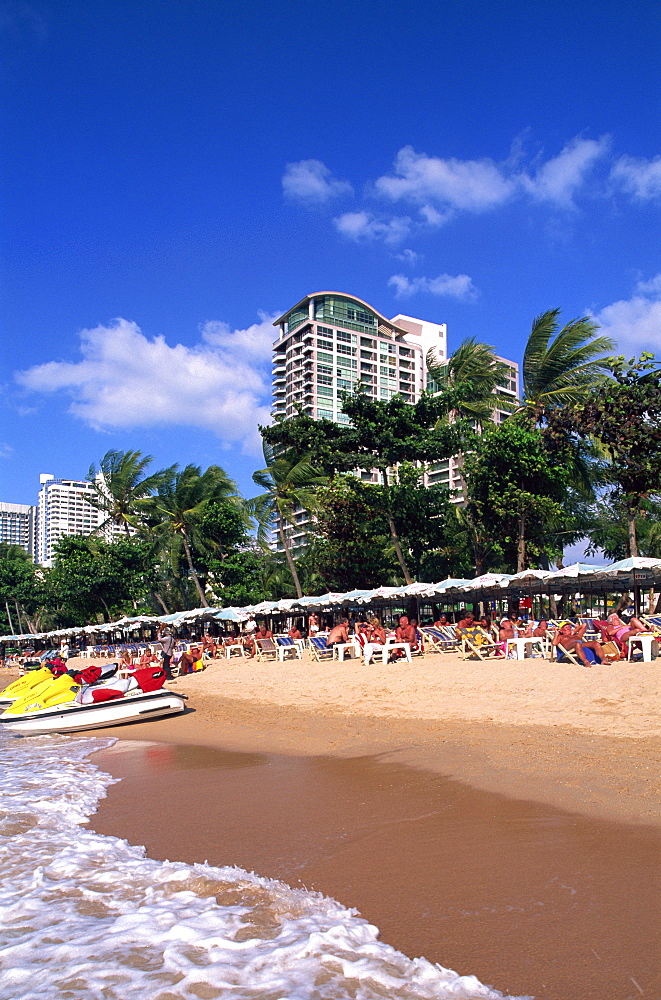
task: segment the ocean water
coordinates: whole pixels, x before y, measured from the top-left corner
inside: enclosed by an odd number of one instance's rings
[[[90,761],[91,752],[112,745],[111,738],[82,736],[21,738],[0,734],[0,1000],[288,1000],[424,1000],[430,998],[485,1000],[504,996],[470,976],[463,976],[421,958],[412,960],[377,939],[378,929],[335,900],[233,867],[154,861],[138,846],[82,828],[114,779]]]

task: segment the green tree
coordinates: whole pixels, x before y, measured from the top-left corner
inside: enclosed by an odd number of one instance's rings
[[[595,440],[609,461],[604,470],[604,479],[614,490],[614,497],[625,509],[628,529],[628,552],[632,557],[639,554],[636,525],[637,519],[644,514],[646,503],[661,496],[661,373],[651,354],[643,353],[638,360],[632,359],[627,363],[620,358],[614,367],[614,378],[601,386],[598,394],[593,394],[589,399],[569,405],[560,410],[547,409],[544,415],[548,423],[548,434],[558,440],[574,442],[577,438]]]
[[[25,549],[17,545],[0,543],[0,628],[5,634],[40,631],[39,625],[43,615],[44,590],[43,585],[43,571],[34,565]]]
[[[451,425],[446,419],[455,397],[448,389],[433,397],[425,393],[416,404],[410,404],[398,395],[386,402],[375,401],[361,391],[351,395],[342,392],[342,407],[352,423],[348,426],[340,426],[329,420],[315,420],[301,413],[296,417],[261,429],[264,440],[272,446],[290,449],[297,455],[308,454],[311,462],[328,473],[378,469],[383,489],[384,509],[392,544],[406,583],[412,583],[412,577],[402,549],[396,526],[390,488],[391,469],[403,462],[436,462],[458,453],[475,435],[467,422],[460,419]]]
[[[302,458],[291,451],[282,451],[277,457],[271,445],[264,441],[263,449],[266,467],[253,473],[253,481],[266,492],[247,501],[247,509],[257,522],[257,537],[259,542],[265,549],[269,544],[271,531],[276,530],[281,541],[298,598],[303,596],[299,576],[285,529],[285,524],[294,524],[294,514],[297,508],[313,513],[316,507],[316,488],[326,482],[326,478],[315,469],[307,458]]]
[[[178,574],[182,550],[188,570],[203,607],[209,606],[192,558],[192,547],[202,553],[212,548],[204,531],[204,517],[212,517],[212,511],[218,512],[213,506],[229,499],[239,507],[240,501],[235,484],[220,466],[211,465],[203,474],[200,467],[190,464],[180,471],[169,470],[168,475],[163,478],[151,503],[154,530],[161,544],[162,550],[168,557],[174,573]]]
[[[532,561],[549,560],[558,554],[557,539],[562,536],[568,543],[582,532],[565,510],[570,484],[571,470],[568,462],[548,448],[542,434],[538,429],[509,420],[486,431],[481,440],[479,450],[467,457],[466,476],[468,491],[467,516],[501,546],[506,562],[518,572],[526,568]]]
[[[606,382],[611,371],[613,359],[609,356],[614,347],[613,341],[605,336],[596,336],[598,325],[587,317],[574,319],[559,329],[559,308],[544,312],[534,319],[523,357],[522,376],[523,398],[519,411],[537,422],[546,408],[576,403],[586,399]]]
[[[498,389],[509,380],[509,366],[496,357],[494,348],[469,337],[462,342],[445,363],[439,361],[432,348],[426,355],[426,365],[429,380],[428,387],[431,392],[442,391],[447,397],[448,419],[455,420],[459,415],[473,421],[482,426],[492,422],[496,410],[506,410],[511,408],[511,401]]]
[[[422,470],[411,463],[402,463],[398,468],[390,490],[395,523],[408,562],[411,566],[417,579],[429,582],[437,581],[449,576],[464,576],[470,564],[469,550],[458,524],[456,507],[450,500],[450,492],[446,487],[439,485],[424,486]]]
[[[164,480],[173,473],[175,467],[148,475],[144,475],[153,458],[138,451],[125,451],[109,450],[102,458],[97,469],[95,465],[91,465],[87,477],[94,487],[95,496],[86,496],[86,501],[106,516],[96,532],[101,532],[110,525],[120,527],[128,537],[132,529],[137,530],[143,526],[149,500]]]
[[[110,622],[122,615],[152,610],[150,597],[155,585],[155,571],[148,543],[138,538],[122,538],[110,543],[91,536],[64,536],[57,543],[52,567],[45,579],[45,601],[55,623],[62,627],[82,626],[98,618]]]
[[[314,540],[306,552],[306,563],[316,568],[324,590],[343,591],[376,587],[384,583],[392,574],[392,560],[387,556],[388,540],[387,522],[384,515],[382,491],[379,486],[362,482],[351,476],[339,475],[318,490],[315,517]]]

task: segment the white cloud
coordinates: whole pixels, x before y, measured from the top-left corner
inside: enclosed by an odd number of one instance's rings
[[[637,352],[648,350],[658,354],[661,350],[661,273],[646,282],[639,281],[631,298],[616,301],[593,314],[601,328],[600,333],[609,336],[616,342],[617,348],[625,353],[629,351]]]
[[[10,459],[13,455],[14,450],[12,446],[5,442],[0,442],[0,459]]]
[[[661,155],[650,160],[626,156],[622,156],[615,164],[611,173],[611,178],[636,199],[642,201],[653,200],[661,198]]]
[[[310,205],[319,205],[328,203],[332,199],[345,195],[353,194],[353,189],[351,183],[333,178],[330,169],[321,161],[314,159],[309,159],[287,164],[282,179],[283,191],[288,198]]]
[[[96,429],[144,427],[173,425],[193,427],[214,433],[225,443],[240,443],[245,450],[260,450],[257,424],[269,422],[270,378],[268,372],[271,344],[275,337],[271,317],[261,314],[259,323],[244,330],[231,330],[227,324],[211,321],[202,326],[202,341],[193,347],[167,344],[163,337],[147,338],[135,323],[119,318],[111,324],[80,331],[82,361],[72,362],[51,361],[16,374],[17,381],[27,389],[43,394],[64,393],[72,398],[68,411]]]
[[[397,274],[390,277],[388,285],[395,287],[395,294],[397,298],[406,298],[421,292],[429,293],[435,295],[455,298],[461,301],[474,301],[479,293],[470,276],[463,274],[454,276],[444,273],[435,278],[419,277],[411,279],[404,275]]]
[[[345,213],[333,220],[336,229],[344,236],[355,241],[366,240],[381,240],[388,244],[394,244],[408,237],[411,230],[411,219],[407,217],[393,217],[387,220],[379,219],[367,211]]]
[[[537,200],[548,201],[563,207],[571,207],[573,203],[573,196],[584,183],[588,174],[599,160],[607,154],[610,146],[609,136],[603,136],[598,141],[576,137],[564,147],[558,155],[542,164],[533,176],[524,172],[520,176],[521,183],[525,191]]]
[[[397,259],[411,265],[415,264],[418,260],[422,259],[423,255],[409,248],[407,248],[398,253],[393,255]]]
[[[446,159],[416,152],[411,146],[406,146],[397,153],[394,164],[394,173],[377,178],[375,186],[379,194],[394,201],[403,200],[425,205],[441,204],[456,209],[478,212],[500,205],[511,197],[515,188],[514,183],[506,177],[491,159],[471,160]]]

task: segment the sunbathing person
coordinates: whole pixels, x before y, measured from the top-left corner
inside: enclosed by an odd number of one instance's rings
[[[589,648],[593,651],[598,662],[608,662],[610,658],[606,654],[601,644],[595,641],[585,641],[583,637],[587,627],[586,623],[574,627],[571,623],[565,623],[559,627],[552,641],[552,645],[565,652],[571,652],[576,654],[585,667],[592,667],[592,663],[586,656],[584,650]]]
[[[190,650],[183,652],[180,661],[180,674],[183,675],[203,669],[203,654],[201,646],[192,646]]]
[[[395,638],[396,642],[409,643],[411,651],[419,649],[417,627],[411,623],[406,615],[399,616],[399,624],[395,631]],[[393,649],[390,657],[391,661],[396,660],[407,655],[403,649]]]
[[[294,625],[288,632],[288,637],[295,641],[302,639],[301,631]]]
[[[215,658],[217,654],[217,644],[215,639],[209,635],[204,635],[201,641],[203,650],[206,655],[212,658]]]
[[[431,627],[438,628],[442,628],[448,625],[449,623],[447,616],[443,614],[439,616],[437,620],[433,622],[433,626]]]
[[[349,622],[348,618],[345,618],[332,628],[328,634],[325,647],[330,648],[335,645],[349,642],[349,637],[348,630],[349,626]]]
[[[366,641],[363,647],[363,661],[365,666],[369,665],[374,654],[382,650],[386,642],[386,633],[380,621],[377,617],[373,617],[367,627],[367,631],[363,633],[366,637]]]
[[[627,624],[616,612],[608,616],[608,634],[616,640],[621,647],[631,638],[641,633],[649,632],[649,628],[646,628],[641,620],[633,616]]]

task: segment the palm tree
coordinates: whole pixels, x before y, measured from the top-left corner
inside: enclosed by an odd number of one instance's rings
[[[183,549],[191,578],[197,590],[202,606],[209,607],[192,559],[191,544],[203,551],[210,546],[200,523],[208,507],[216,501],[230,499],[240,503],[236,485],[219,466],[210,466],[203,474],[200,467],[190,464],[180,471],[170,470],[160,483],[157,493],[151,502],[151,510],[160,523],[155,524],[155,530],[170,558],[171,564],[175,570]]]
[[[297,571],[285,530],[285,524],[295,524],[294,513],[299,508],[312,512],[316,506],[315,487],[326,483],[327,479],[316,471],[307,458],[299,459],[291,453],[276,457],[272,447],[265,442],[263,448],[266,467],[254,473],[252,479],[266,492],[246,502],[247,508],[257,522],[258,527],[257,538],[262,547],[267,548],[271,530],[276,529],[284,550],[291,575],[299,598],[303,595]]]
[[[101,459],[98,471],[94,465],[90,466],[87,479],[92,483],[95,493],[94,497],[86,497],[87,502],[106,516],[96,530],[100,534],[110,525],[121,527],[127,536],[141,527],[149,498],[155,493],[163,479],[172,474],[176,466],[146,476],[145,471],[153,461],[153,457],[143,455],[138,451],[122,452],[110,449]]]
[[[538,421],[545,407],[582,402],[607,378],[612,370],[612,358],[609,353],[614,349],[614,343],[608,336],[596,336],[598,325],[587,317],[572,320],[559,330],[559,309],[553,309],[543,313],[534,319],[524,354],[522,372],[523,398],[517,411]]]
[[[482,425],[492,421],[496,410],[508,409],[511,404],[499,389],[509,381],[509,366],[497,358],[493,347],[477,341],[473,336],[463,341],[446,363],[439,362],[432,348],[427,352],[426,361],[430,392],[443,391],[447,394],[449,408],[448,419],[454,420],[461,416]]]

